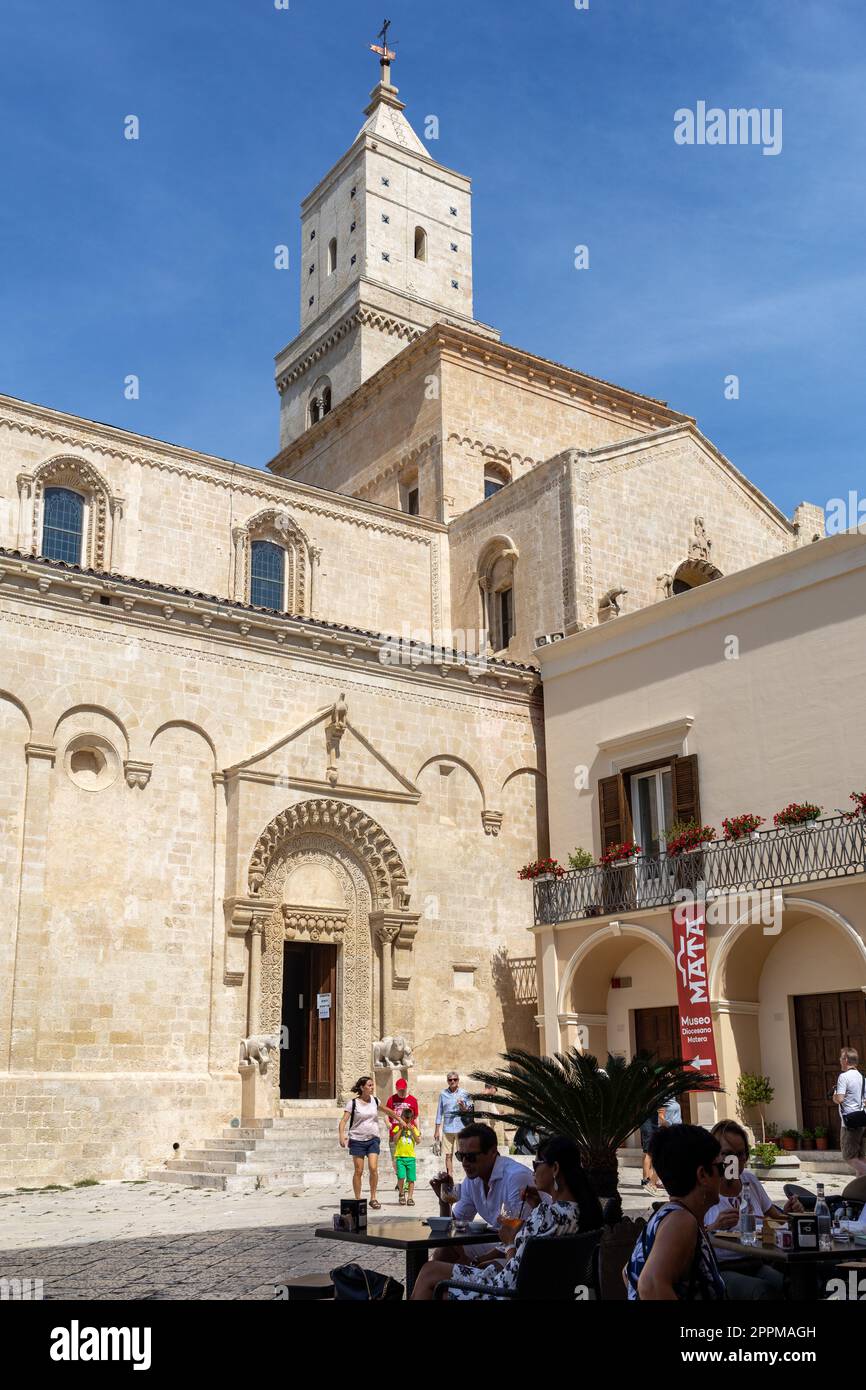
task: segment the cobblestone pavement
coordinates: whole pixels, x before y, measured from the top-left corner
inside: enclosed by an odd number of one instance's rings
[[[0,1194],[0,1278],[41,1278],[46,1299],[129,1300],[274,1300],[274,1288],[287,1278],[359,1259],[367,1267],[404,1279],[404,1256],[399,1252],[324,1240],[313,1235],[317,1226],[330,1224],[339,1196],[330,1188],[297,1196],[273,1188],[242,1195],[173,1187],[167,1184],[118,1182],[67,1191]],[[626,1213],[645,1211],[648,1202],[639,1192],[637,1170],[621,1171],[620,1186]],[[419,1187],[413,1215],[424,1217],[438,1210],[432,1192]],[[395,1191],[381,1190],[382,1215],[409,1215],[398,1206]],[[827,1192],[841,1191],[849,1179],[827,1175]],[[776,1201],[782,1198],[781,1184],[769,1183],[767,1188]]]

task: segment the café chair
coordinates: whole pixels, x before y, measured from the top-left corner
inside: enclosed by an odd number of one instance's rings
[[[591,1287],[591,1264],[594,1251],[601,1237],[601,1230],[570,1236],[530,1238],[524,1246],[517,1274],[516,1287],[512,1290],[491,1290],[489,1285],[469,1280],[443,1280],[435,1286],[434,1299],[441,1299],[448,1289],[476,1291],[497,1300],[534,1301],[575,1301],[575,1291],[578,1286]]]

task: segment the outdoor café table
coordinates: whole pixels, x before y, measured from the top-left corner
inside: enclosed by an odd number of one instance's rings
[[[433,1232],[420,1218],[382,1217],[369,1220],[366,1230],[360,1231],[339,1230],[332,1227],[320,1227],[315,1230],[316,1237],[332,1240],[340,1240],[365,1245],[404,1250],[406,1258],[406,1295],[410,1296],[419,1273],[423,1268],[432,1250],[450,1246],[489,1245],[498,1243],[498,1233],[476,1223],[468,1225],[461,1231],[452,1226],[444,1232]]]
[[[790,1298],[794,1301],[815,1301],[818,1297],[818,1282],[821,1269],[829,1276],[833,1265],[856,1256],[861,1247],[851,1243],[833,1242],[831,1249],[789,1250],[757,1243],[751,1246],[744,1245],[739,1240],[710,1233],[710,1239],[715,1250],[779,1267],[789,1280]],[[720,1269],[724,1272],[725,1262],[720,1262]]]

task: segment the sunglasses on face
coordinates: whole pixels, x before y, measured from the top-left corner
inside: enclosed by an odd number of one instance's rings
[[[537,1171],[541,1166],[546,1166],[547,1160],[537,1158],[532,1160],[532,1167],[533,1171]]]
[[[457,1159],[461,1164],[465,1165],[468,1163],[476,1163],[480,1157],[480,1153],[478,1153],[455,1151]]]

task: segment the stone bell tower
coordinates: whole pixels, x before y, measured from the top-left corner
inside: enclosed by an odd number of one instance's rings
[[[472,293],[471,180],[436,162],[403,114],[405,109],[391,80],[392,51],[383,45],[372,47],[380,55],[381,77],[365,110],[366,120],[350,148],[306,198],[301,206],[300,333],[276,358],[276,383],[281,399],[280,448],[286,447],[436,321],[446,321],[498,336],[473,320]]]

